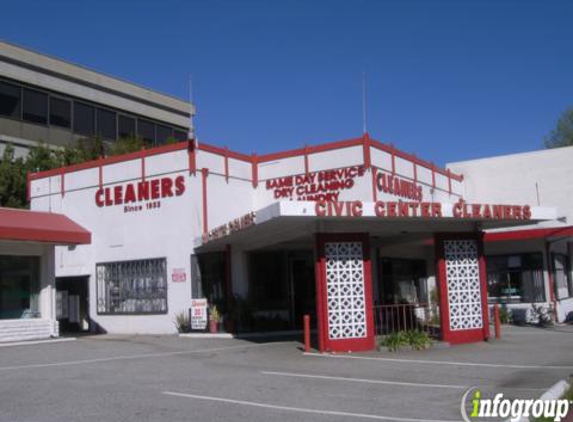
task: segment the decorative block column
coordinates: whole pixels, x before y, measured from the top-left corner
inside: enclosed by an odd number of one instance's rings
[[[352,351],[371,350],[375,348],[374,332],[371,269],[369,239],[368,234],[322,234],[317,234],[316,251],[316,283],[319,347],[320,351]]]
[[[489,326],[487,286],[487,279],[483,249],[483,237],[481,233],[445,233],[435,235],[436,259],[436,265],[440,297],[440,314],[442,339],[453,344],[482,341],[489,338]]]

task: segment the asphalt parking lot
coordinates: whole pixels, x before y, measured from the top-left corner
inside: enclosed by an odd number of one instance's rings
[[[480,386],[484,392],[502,392],[510,397],[533,398],[573,372],[573,326],[552,330],[511,327],[506,329],[502,341],[433,349],[424,352],[406,351],[395,353],[385,352],[329,356],[303,354],[299,342],[292,340],[266,342],[214,339],[185,339],[172,336],[106,336],[83,337],[71,342],[7,347],[0,347],[0,422],[127,421],[347,421],[373,420],[404,421],[460,421],[460,398],[470,386]]]

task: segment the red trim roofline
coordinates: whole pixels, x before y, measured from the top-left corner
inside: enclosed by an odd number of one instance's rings
[[[563,226],[565,227],[543,228],[495,232],[486,232],[483,239],[488,242],[512,241],[521,240],[542,239],[558,237],[573,237],[573,226]]]
[[[60,168],[30,174],[30,181],[98,167],[162,154],[177,151],[188,149],[189,141],[184,141],[173,144],[160,146],[117,156],[108,157]],[[331,142],[284,151],[257,156],[257,163],[262,163],[287,158],[302,156],[340,149],[364,145],[364,137]],[[429,170],[458,181],[463,181],[463,175],[449,172],[444,169],[436,167],[430,162],[420,159],[416,156],[397,149],[390,145],[369,138],[369,145],[397,157],[414,163],[418,166],[427,168]],[[242,161],[254,165],[254,155],[249,155],[201,142],[196,149],[206,152]]]

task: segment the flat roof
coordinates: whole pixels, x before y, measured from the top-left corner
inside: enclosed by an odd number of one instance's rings
[[[91,244],[91,232],[79,225],[69,218],[61,214],[6,208],[0,208],[0,240],[37,242],[54,244],[55,245],[70,245]]]

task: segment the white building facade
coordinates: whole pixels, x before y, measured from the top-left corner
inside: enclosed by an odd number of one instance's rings
[[[464,190],[463,195],[476,202],[487,200],[503,203],[522,201],[538,206],[549,205],[558,208],[557,220],[511,229],[497,230],[486,235],[486,254],[489,258],[489,270],[490,299],[504,304],[519,320],[525,317],[524,310],[530,309],[532,302],[542,303],[549,302],[555,311],[557,320],[562,321],[573,318],[573,282],[571,274],[573,203],[573,179],[571,175],[571,163],[573,159],[573,147],[565,147],[448,164],[450,170],[464,174]]]
[[[359,138],[266,155],[248,155],[209,145],[185,142],[31,175],[29,187],[32,209],[63,213],[93,233],[91,245],[56,249],[56,273],[64,288],[72,283],[85,283],[91,329],[111,333],[174,333],[176,315],[188,313],[192,298],[206,298],[221,309],[231,331],[299,328],[304,314],[310,314],[317,328],[320,350],[372,350],[375,335],[390,331],[395,318],[415,326],[421,311],[447,341],[454,343],[483,340],[490,336],[484,232],[491,229],[554,221],[558,216],[557,209],[517,198],[511,203],[496,196],[473,199],[465,174],[436,166],[365,135]]]

